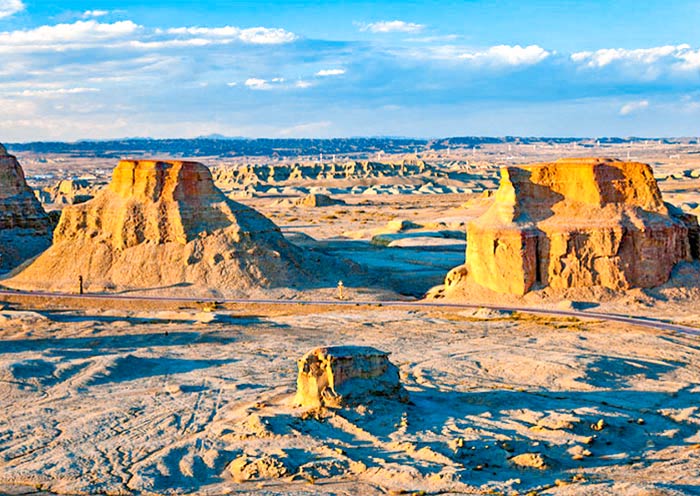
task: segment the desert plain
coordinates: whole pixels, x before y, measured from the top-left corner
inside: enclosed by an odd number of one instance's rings
[[[175,169],[110,157],[62,153],[14,152],[53,232],[53,238],[3,276],[0,317],[0,492],[10,494],[603,494],[695,494],[700,483],[700,344],[700,268],[691,219],[700,214],[700,147],[691,140],[560,143],[544,141],[504,143],[339,157],[147,157],[206,166],[179,165],[178,179],[162,181],[180,209],[174,213],[159,199],[167,189],[137,178],[167,177]],[[674,233],[674,243],[666,250],[667,234],[634,237],[640,258],[654,252],[653,285],[635,270],[635,259],[614,260],[575,235],[567,246],[597,260],[593,274],[541,267],[542,236],[537,243],[532,286],[521,294],[472,284],[440,287],[454,268],[465,264],[468,224],[492,212],[513,214],[497,207],[504,168],[580,157],[609,157],[650,166],[641,180],[651,193],[628,196],[634,208],[652,212],[650,219],[617,208],[621,222],[602,238],[620,241],[627,219],[640,232]],[[401,395],[370,395],[338,408],[305,408],[295,403],[299,359],[315,347],[338,346],[376,347],[398,368]],[[184,197],[177,196],[184,177],[199,178]],[[613,179],[613,194],[638,183]],[[592,162],[595,167],[619,167],[611,162]],[[124,268],[139,263],[139,277]],[[193,206],[182,198],[205,198]],[[552,245],[561,228],[547,238]],[[84,276],[82,297],[77,276]]]

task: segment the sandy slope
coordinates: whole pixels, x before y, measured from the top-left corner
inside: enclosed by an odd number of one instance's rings
[[[266,318],[217,316],[218,321],[187,311],[123,315],[112,312],[89,316],[66,312],[42,314],[2,312],[0,358],[0,484],[0,491],[17,490],[16,483],[63,493],[180,493],[219,494],[228,492],[374,494],[400,490],[519,493],[535,490],[561,494],[685,493],[700,483],[700,449],[698,393],[700,347],[694,338],[628,327],[497,314],[433,314],[378,309],[374,311],[281,316]],[[288,405],[294,386],[297,358],[313,346],[337,343],[371,345],[391,352],[410,397],[411,403],[376,402],[364,408],[310,416]],[[279,479],[235,483],[226,467],[244,453],[264,466],[274,459],[282,468]],[[519,468],[514,461],[544,464],[546,468]],[[602,431],[591,428],[603,419]]]

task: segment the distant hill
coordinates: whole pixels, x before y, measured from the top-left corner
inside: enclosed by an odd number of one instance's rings
[[[219,134],[190,139],[166,139],[130,138],[103,141],[85,140],[74,142],[49,142],[7,143],[7,149],[12,152],[32,152],[42,154],[58,153],[81,157],[102,157],[106,158],[150,156],[193,157],[215,156],[222,157],[250,156],[292,158],[297,156],[330,155],[335,154],[359,158],[379,152],[388,153],[411,153],[429,150],[439,150],[451,147],[476,147],[486,144],[538,144],[558,144],[579,143],[585,146],[598,142],[602,144],[615,144],[646,141],[651,139],[634,137],[624,138],[609,137],[593,138],[565,137],[453,137],[434,139],[379,137],[322,139],[282,139],[226,137]],[[695,138],[664,138],[651,140],[666,143],[698,143]]]

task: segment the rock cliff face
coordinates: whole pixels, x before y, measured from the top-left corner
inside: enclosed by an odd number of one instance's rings
[[[35,256],[50,246],[51,230],[49,218],[26,181],[22,168],[14,156],[8,154],[5,148],[0,144],[0,272],[4,272],[13,268],[25,260]]]
[[[557,289],[598,286],[619,290],[635,287],[653,287],[666,282],[675,263],[698,256],[698,220],[664,203],[649,166],[640,163],[594,158],[590,159],[565,159],[552,163],[507,167],[501,169],[501,182],[493,204],[485,214],[468,225],[466,265],[451,272],[446,281],[447,290],[466,281],[472,281],[498,292],[522,295],[533,288],[548,286]]]
[[[286,242],[276,225],[254,210],[227,199],[214,185],[209,170],[200,163],[177,161],[133,161],[123,160],[114,170],[111,183],[88,202],[66,207],[55,230],[53,246],[26,269],[5,284],[19,288],[76,289],[78,276],[83,276],[87,290],[184,286],[188,285],[223,290],[239,290],[262,286],[275,286],[307,281],[316,268],[298,248]]]

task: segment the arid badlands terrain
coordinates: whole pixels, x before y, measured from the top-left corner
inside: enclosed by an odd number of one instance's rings
[[[700,144],[687,140],[568,143],[532,140],[355,156],[245,157],[124,154],[119,155],[0,150],[0,494],[441,494],[674,495],[700,494]]]

